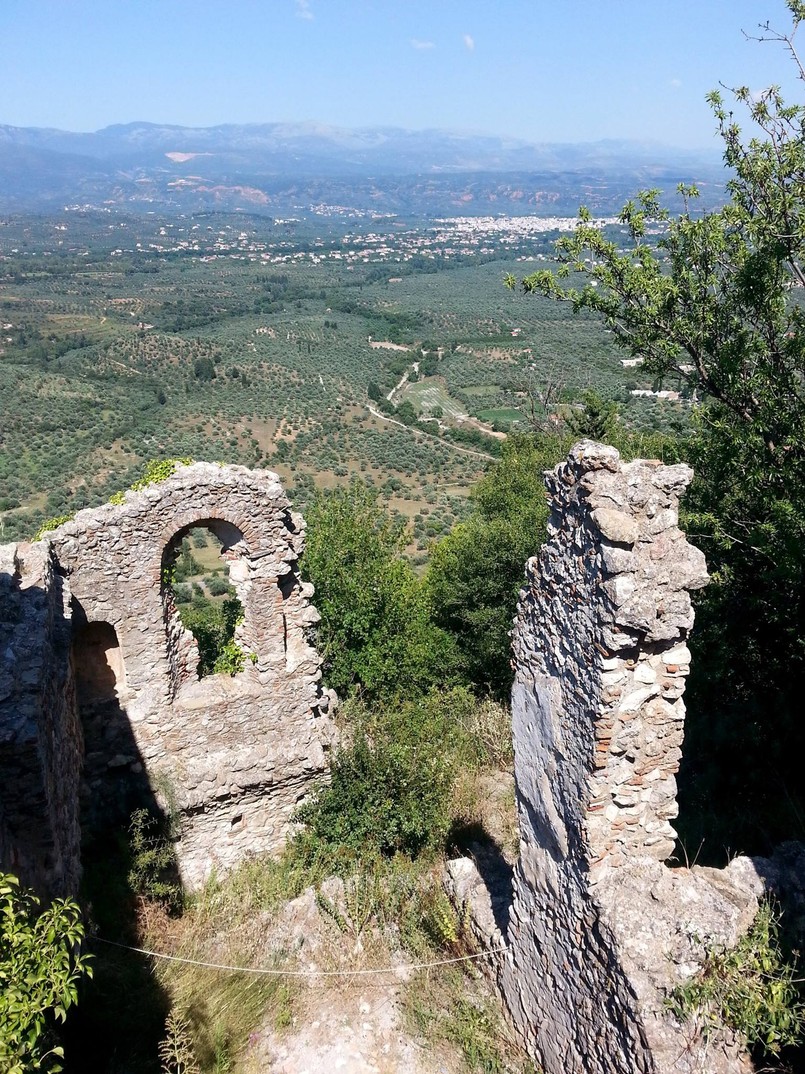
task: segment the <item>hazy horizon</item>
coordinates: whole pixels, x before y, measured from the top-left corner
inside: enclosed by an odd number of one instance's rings
[[[1,120],[9,126],[49,128],[80,133],[137,122],[197,128],[268,123],[311,123],[354,130],[386,126],[417,131],[433,129],[521,140],[530,144],[595,142],[605,140],[652,141],[687,151],[718,147],[706,93],[720,83],[760,89],[774,82],[793,97],[794,76],[782,47],[747,39],[763,21],[784,32],[791,24],[784,0],[679,0],[672,6],[633,0],[604,5],[596,0],[566,0],[560,5],[534,0],[510,0],[503,13],[481,0],[275,0],[233,0],[225,7],[210,0],[143,0],[132,6],[105,0],[6,0],[0,18],[7,48],[0,77]]]
[[[583,145],[628,143],[641,146],[695,153],[721,154],[721,144],[715,140],[709,146],[693,147],[676,144],[656,137],[626,137],[610,136],[580,140],[554,141],[539,141],[480,128],[446,128],[433,125],[421,127],[379,123],[354,126],[322,122],[316,119],[299,119],[285,118],[247,121],[243,123],[225,120],[215,124],[187,124],[167,119],[134,119],[123,122],[114,121],[92,130],[80,130],[44,125],[20,125],[7,122],[0,114],[0,127],[24,130],[57,131],[64,134],[93,135],[117,128],[149,127],[201,131],[223,128],[239,128],[284,127],[301,130],[308,127],[311,132],[325,136],[329,133],[358,134],[384,130],[414,134],[430,133],[482,139],[498,139],[502,142],[521,143],[525,145]]]

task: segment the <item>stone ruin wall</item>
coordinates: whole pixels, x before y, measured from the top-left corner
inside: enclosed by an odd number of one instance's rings
[[[472,861],[462,859],[449,865],[448,887],[458,902],[470,903],[476,935],[487,946],[507,945],[509,951],[493,960],[500,989],[518,1035],[544,1074],[679,1074],[749,1070],[736,1042],[723,1033],[704,1042],[694,1026],[677,1024],[665,1008],[669,990],[695,973],[709,944],[733,944],[752,921],[763,886],[755,864],[739,857],[725,870],[670,868],[664,864],[675,846],[676,784],[683,734],[683,690],[691,656],[685,643],[694,620],[688,591],[708,582],[704,558],[678,528],[678,500],[693,475],[687,466],[641,461],[623,464],[616,450],[583,440],[546,479],[551,508],[546,545],[528,565],[513,635],[515,678],[512,699],[520,846],[507,925]]]
[[[75,892],[80,875],[79,856],[80,837],[78,801],[82,742],[70,662],[70,633],[66,589],[45,544],[0,545],[0,869],[21,876],[28,885],[44,892]]]
[[[623,464],[615,450],[584,441],[547,478],[551,507],[547,544],[528,567],[514,631],[513,733],[521,844],[511,898],[486,884],[469,858],[450,863],[448,885],[456,901],[467,904],[476,936],[485,946],[506,948],[489,962],[519,1037],[544,1074],[726,1074],[751,1069],[736,1042],[723,1032],[704,1040],[695,1025],[675,1023],[664,1003],[671,988],[695,974],[709,945],[732,945],[752,921],[761,891],[781,882],[777,864],[738,857],[726,870],[669,868],[684,714],[682,695],[690,658],[685,642],[694,620],[687,591],[707,583],[704,559],[677,528],[678,499],[691,477],[689,468],[642,461]],[[0,863],[43,892],[74,892],[79,874],[79,815],[88,831],[129,807],[132,789],[148,792],[158,805],[172,799],[180,820],[179,862],[189,885],[251,853],[280,848],[295,804],[324,769],[332,730],[320,684],[320,662],[305,637],[316,616],[296,569],[304,532],[273,474],[196,463],[114,505],[83,512],[41,542],[0,547]],[[237,640],[254,658],[239,675],[196,679],[196,643],[182,628],[162,579],[181,536],[198,524],[219,534],[245,614]],[[805,852],[796,848],[782,867],[801,875]]]
[[[24,875],[54,891],[74,890],[78,872],[78,803],[85,833],[125,817],[139,803],[174,810],[178,819],[177,859],[186,885],[197,886],[214,870],[226,870],[251,852],[277,851],[283,844],[294,807],[327,768],[327,752],[333,733],[317,655],[306,636],[319,616],[308,602],[313,588],[301,582],[296,564],[303,547],[303,521],[291,509],[274,473],[200,463],[179,467],[169,479],[125,495],[124,503],[86,510],[35,544],[3,547],[0,572],[8,600],[24,605],[27,624],[9,640],[0,678],[0,726],[8,772],[0,790],[6,861],[20,864]],[[194,526],[206,526],[219,537],[244,614],[235,637],[247,657],[241,673],[198,678],[196,640],[182,626],[165,580],[180,540]],[[25,804],[33,785],[48,783],[25,823]],[[69,818],[69,834],[57,834],[61,817]],[[59,853],[72,864],[57,867]],[[11,566],[24,562],[25,574]]]

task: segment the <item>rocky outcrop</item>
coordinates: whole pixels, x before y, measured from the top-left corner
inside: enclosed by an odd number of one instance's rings
[[[306,637],[318,617],[309,600],[313,589],[301,581],[296,564],[303,547],[304,523],[291,509],[275,473],[200,463],[179,467],[168,479],[126,494],[122,503],[84,511],[36,544],[18,547],[16,558],[40,564],[42,600],[30,604],[26,638],[46,655],[37,664],[16,635],[2,668],[25,667],[22,680],[6,685],[6,711],[16,709],[31,677],[41,680],[26,705],[28,726],[58,751],[58,738],[43,729],[81,723],[72,752],[58,758],[60,794],[70,801],[64,815],[74,815],[78,774],[81,769],[83,826],[89,832],[129,813],[137,804],[155,804],[176,814],[178,864],[186,885],[197,886],[214,869],[227,870],[248,853],[278,850],[282,847],[295,805],[327,767],[326,752],[333,732],[320,682],[320,659]],[[221,539],[230,577],[245,611],[235,637],[246,658],[239,674],[197,677],[198,652],[194,637],[182,627],[167,580],[178,545],[191,527],[206,526]],[[11,811],[16,798],[24,799],[31,777],[26,770],[0,790],[7,842],[19,848],[32,846]],[[24,734],[0,711],[0,726],[14,758],[23,756]],[[42,606],[59,603],[60,622]],[[6,570],[13,593],[23,585]],[[75,675],[77,706],[70,687]],[[65,887],[53,873],[53,887]]]

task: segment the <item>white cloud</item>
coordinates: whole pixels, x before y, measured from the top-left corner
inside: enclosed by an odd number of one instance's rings
[[[465,33],[462,39],[465,46],[469,51],[474,51],[475,45],[474,38],[469,34]]]
[[[428,50],[432,49],[436,46],[433,41],[411,38],[410,43],[411,47],[417,50]]]
[[[297,10],[296,13],[297,17],[311,22],[315,17],[313,13],[310,9],[310,5],[309,0],[295,0]]]
[[[669,83],[672,88],[677,89],[682,86],[682,81],[677,78],[672,78]]]

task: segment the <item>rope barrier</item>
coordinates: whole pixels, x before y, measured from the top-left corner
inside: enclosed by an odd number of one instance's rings
[[[166,954],[128,945],[95,936],[91,940],[153,958],[222,971],[254,974],[269,976],[288,976],[300,978],[341,977],[368,976],[408,970],[428,969],[451,964],[475,960],[509,951],[508,947],[499,947],[483,952],[434,961],[368,969],[344,970],[312,970],[308,971],[238,966],[202,961]]]

